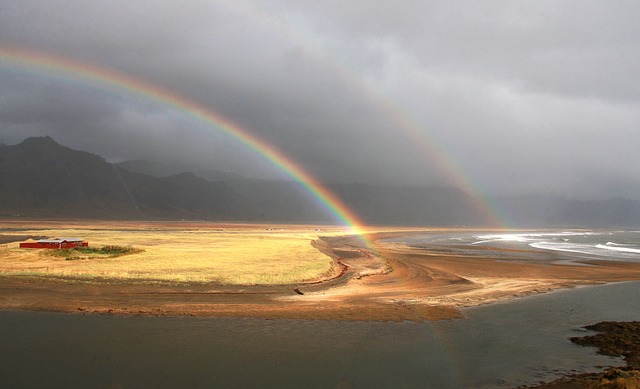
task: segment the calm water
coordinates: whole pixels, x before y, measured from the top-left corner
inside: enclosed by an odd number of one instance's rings
[[[342,322],[242,319],[166,318],[102,316],[6,311],[0,311],[0,387],[93,387],[100,388],[179,387],[278,388],[285,387],[350,388],[386,388],[395,387],[422,388],[507,387],[549,379],[562,372],[573,370],[595,370],[595,366],[619,361],[595,355],[594,350],[573,345],[567,340],[581,326],[604,320],[640,320],[640,283],[624,283],[563,291],[465,310],[466,319],[422,323]]]

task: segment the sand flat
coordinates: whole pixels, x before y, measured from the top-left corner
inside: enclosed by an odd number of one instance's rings
[[[505,252],[492,256],[498,248],[481,254],[447,253],[426,248],[415,249],[402,244],[384,242],[386,238],[409,233],[409,229],[389,229],[371,234],[369,238],[377,243],[375,249],[365,248],[360,240],[344,235],[344,231],[325,231],[315,226],[297,226],[296,237],[306,236],[311,240],[312,235],[298,235],[311,229],[318,234],[313,243],[315,248],[333,261],[333,270],[314,279],[285,284],[239,285],[216,282],[174,282],[92,277],[88,278],[60,275],[0,276],[0,309],[11,309],[137,315],[176,315],[341,320],[430,320],[460,317],[460,308],[510,299],[521,296],[575,286],[633,280],[640,280],[640,263],[605,261],[592,261],[585,266],[521,260],[505,262]],[[234,234],[254,234],[265,229],[265,225],[249,225],[201,223],[153,223],[155,229],[233,230]],[[94,228],[112,229],[117,226],[117,221],[90,225]],[[18,259],[1,261],[0,273]],[[118,227],[133,229],[146,227],[132,222]],[[89,222],[78,222],[72,227],[81,231]],[[48,228],[71,228],[67,224]],[[22,227],[34,227],[32,221]]]

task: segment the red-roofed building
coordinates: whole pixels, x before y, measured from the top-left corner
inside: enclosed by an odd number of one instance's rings
[[[53,239],[42,239],[35,242],[26,242],[20,243],[20,248],[59,249],[64,249],[80,247],[88,247],[88,242],[78,238],[55,238]]]

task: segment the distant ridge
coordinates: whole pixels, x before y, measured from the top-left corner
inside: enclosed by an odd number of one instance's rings
[[[451,225],[482,225],[482,220],[472,205],[475,200],[471,196],[456,188],[441,186],[418,187],[382,186],[354,183],[350,184],[332,184],[326,185],[365,221],[372,224]],[[310,200],[308,195],[296,182],[278,181],[246,178],[235,174],[216,170],[196,168],[194,174],[209,180],[222,180],[245,199],[257,213],[253,216],[253,220],[269,220],[303,222],[309,221],[322,222],[330,221],[326,215],[326,211]],[[163,177],[178,171],[184,171],[184,165],[176,165],[140,160],[122,162],[119,166],[157,177]]]
[[[500,206],[504,213],[508,215],[513,227],[523,226],[528,227],[567,227],[640,229],[640,201],[622,198],[596,199],[576,199],[553,195],[528,195],[497,198],[492,201]]]
[[[332,222],[326,210],[312,200],[306,191],[295,182],[251,179],[223,171],[191,167],[144,161],[130,161],[119,164],[111,164],[98,155],[69,148],[46,136],[29,138],[16,145],[0,145],[0,217],[60,218],[163,219],[173,219],[319,223]],[[328,185],[362,219],[371,224],[464,226],[482,226],[485,222],[472,205],[480,200],[456,188],[443,186],[412,187],[408,186],[381,186],[352,183]],[[493,198],[493,203],[501,209],[510,227],[640,227],[640,201],[619,198],[600,200],[582,200],[546,195]]]
[[[0,145],[0,217],[19,215],[25,217],[149,219],[189,219],[290,222],[332,222],[326,210],[312,200],[302,187],[293,182],[250,179],[234,174],[213,169],[192,168],[197,172],[188,171],[182,166],[138,160],[113,165],[100,156],[66,147],[47,136],[30,138],[16,145]],[[382,187],[359,184],[329,185],[355,211],[367,222],[378,224],[434,224],[451,225],[479,223],[472,209],[470,196],[456,189],[440,187],[415,188]]]
[[[241,219],[246,217],[245,202],[224,183],[212,183],[191,174],[169,177],[161,179],[143,174],[134,173],[109,163],[97,155],[68,148],[59,144],[48,136],[27,139],[18,145],[0,147],[0,216],[52,217],[123,218],[131,219],[144,218],[204,218]]]
[[[132,172],[147,174],[158,178],[171,176],[187,172],[191,172],[200,177],[213,182],[236,180],[241,180],[245,178],[237,174],[220,170],[212,169],[206,169],[190,164],[165,163],[161,162],[144,160],[139,159],[126,161],[116,164],[117,166]]]

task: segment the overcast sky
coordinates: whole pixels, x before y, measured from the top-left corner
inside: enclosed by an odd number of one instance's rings
[[[272,0],[262,1],[0,0],[0,45],[25,48],[82,63],[115,70],[197,102],[225,116],[269,142],[314,175],[326,181],[424,185],[447,183],[491,193],[554,193],[567,195],[640,197],[640,2],[634,1],[343,1]],[[130,159],[166,159],[195,162],[209,168],[227,170],[248,176],[279,177],[276,171],[252,151],[217,130],[172,107],[137,96],[47,72],[18,69],[0,61],[0,141],[11,145],[33,135],[48,135],[70,147],[95,152],[114,162]]]

